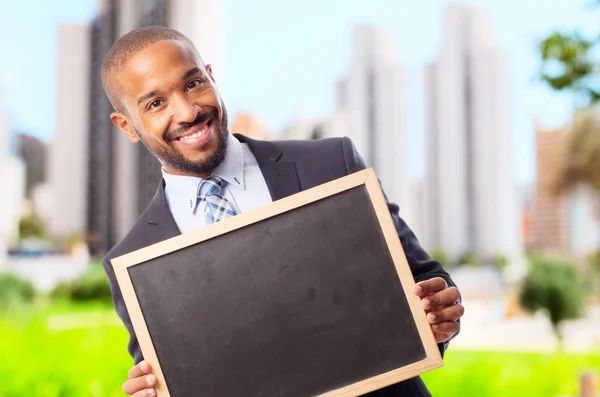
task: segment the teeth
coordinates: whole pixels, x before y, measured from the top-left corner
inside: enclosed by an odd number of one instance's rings
[[[182,141],[184,141],[192,139],[199,137],[203,134],[208,130],[208,124],[204,126],[203,129],[196,133],[188,136],[182,137],[179,139]]]

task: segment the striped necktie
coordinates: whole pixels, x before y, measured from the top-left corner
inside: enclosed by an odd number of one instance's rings
[[[205,202],[204,208],[204,212],[207,224],[212,224],[236,215],[235,211],[227,199],[222,195],[222,190],[226,182],[221,178],[214,176],[210,176],[202,181],[198,190],[198,197],[200,200]]]

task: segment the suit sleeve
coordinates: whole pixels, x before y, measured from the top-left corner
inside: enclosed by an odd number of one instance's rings
[[[130,318],[119,286],[117,282],[114,270],[108,258],[103,259],[103,266],[108,278],[111,290],[111,292],[115,309],[118,315],[121,319],[129,333],[130,337],[128,344],[128,351],[133,358],[135,365],[143,360],[142,353]]]
[[[399,205],[390,202],[384,192],[384,194],[387,204],[403,248],[413,276],[416,282],[427,280],[436,277],[440,277],[444,279],[449,286],[456,286],[449,274],[445,271],[440,263],[431,259],[427,253],[421,246],[415,235],[403,219],[399,215]],[[345,137],[342,140],[342,149],[348,174],[357,172],[366,169],[365,164],[352,142],[349,138]],[[448,346],[448,342],[438,344],[442,356]]]

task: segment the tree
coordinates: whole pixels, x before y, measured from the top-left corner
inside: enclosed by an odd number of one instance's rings
[[[451,266],[451,262],[449,261],[448,256],[443,249],[439,248],[437,248],[432,251],[430,255],[432,259],[438,262],[447,268]]]
[[[579,186],[587,187],[598,196],[598,219],[600,220],[600,81],[600,59],[597,59],[600,47],[600,35],[593,38],[588,38],[576,31],[567,33],[555,31],[541,42],[539,48],[541,63],[540,77],[552,90],[567,92],[573,94],[574,106],[573,125],[563,163],[564,165],[555,182],[555,193],[567,193]],[[599,10],[600,0],[594,0],[590,5]]]
[[[471,267],[477,267],[480,265],[480,261],[478,256],[472,251],[467,251],[459,258],[457,262],[458,262],[457,265],[465,265]]]
[[[519,296],[521,305],[524,309],[533,311],[544,310],[548,316],[559,345],[562,346],[563,339],[562,326],[565,320],[577,318],[581,315],[583,307],[583,284],[578,269],[570,263],[562,261],[542,259],[534,259],[529,272],[523,282]]]
[[[45,227],[41,219],[34,215],[24,216],[20,221],[19,226],[19,234],[22,239],[33,238],[38,238],[43,239],[46,235]]]
[[[577,111],[574,116],[573,131],[568,142],[568,146],[566,152],[566,158],[563,159],[562,168],[558,174],[554,186],[556,193],[560,193],[572,190],[581,185],[585,186],[600,195],[600,113],[596,107],[589,108]]]
[[[509,260],[507,256],[502,254],[496,254],[492,260],[492,263],[495,268],[500,271],[504,270],[508,265],[509,264]]]
[[[600,93],[594,86],[593,78],[597,71],[596,66],[597,62],[592,58],[592,49],[598,43],[584,38],[578,33],[563,33],[555,31],[540,43],[540,52],[542,63],[540,77],[552,90],[571,92],[574,96],[576,107],[586,107],[600,100]]]
[[[590,276],[588,281],[591,283],[591,293],[597,293],[600,297],[600,250],[590,254],[588,259],[589,269]]]
[[[32,302],[36,296],[36,289],[32,283],[12,273],[0,273],[0,312],[6,310],[11,310],[24,304],[27,304]]]

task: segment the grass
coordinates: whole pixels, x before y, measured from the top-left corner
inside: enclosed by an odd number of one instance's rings
[[[41,307],[21,310],[16,314],[0,316],[0,397],[34,396],[39,397],[104,397],[123,396],[120,387],[132,362],[126,350],[127,333],[112,309],[98,305],[78,305],[66,304],[61,306]],[[543,397],[577,396],[577,378],[581,371],[591,369],[600,375],[600,354],[596,352],[585,355],[499,352],[479,351],[453,351],[451,347],[445,357],[445,367],[424,375],[424,379],[434,396],[447,396],[510,397],[514,396]]]
[[[127,333],[111,310],[100,306],[69,306],[55,307],[49,311],[44,309],[29,309],[18,316],[10,315],[0,318],[0,397],[30,396],[41,397],[102,397],[123,396],[120,386],[133,362],[126,351]]]
[[[582,371],[592,371],[600,376],[600,352],[579,355],[575,354],[474,351],[452,351],[451,345],[444,358],[444,367],[422,376],[433,396],[476,396],[499,397],[545,397],[578,396],[578,379]]]

